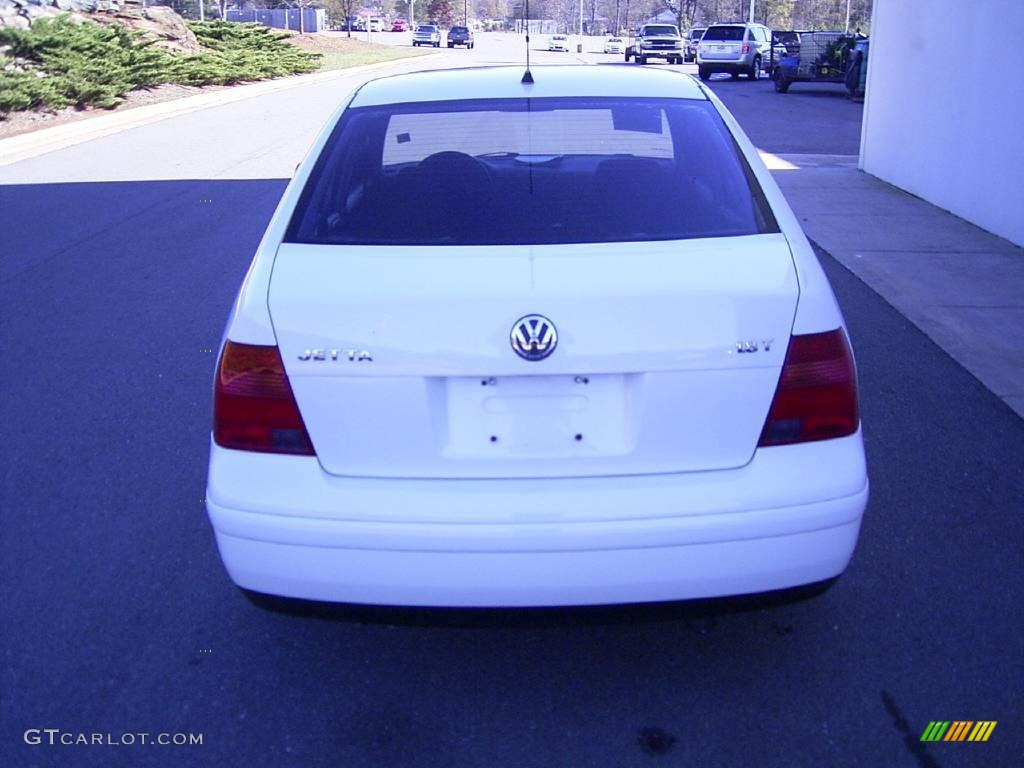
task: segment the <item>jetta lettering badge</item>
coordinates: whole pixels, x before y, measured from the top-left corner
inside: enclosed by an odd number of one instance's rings
[[[541,315],[532,314],[522,317],[514,323],[511,333],[511,346],[520,357],[530,361],[539,361],[549,356],[557,346],[557,332],[553,323],[547,318]]]

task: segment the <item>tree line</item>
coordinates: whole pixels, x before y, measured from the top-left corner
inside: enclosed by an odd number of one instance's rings
[[[706,26],[716,21],[747,20],[750,9],[750,0],[583,0],[584,32],[600,34],[632,29],[662,13],[673,18],[682,32],[694,26]],[[845,26],[848,3],[851,31],[869,32],[873,0],[754,0],[754,20],[774,29],[842,30]],[[527,0],[419,0],[414,3],[416,21],[433,21],[446,25],[461,22],[466,8],[471,19],[512,19],[525,17]],[[307,7],[324,7],[332,17],[344,18],[355,15],[365,8],[378,8],[389,18],[409,18],[409,0],[248,0],[247,7],[272,8],[297,7],[299,3]],[[529,16],[534,19],[554,19],[563,32],[579,32],[580,0],[529,0]],[[186,16],[194,16],[198,0],[149,0],[150,4],[170,5]],[[232,0],[206,0],[205,7],[221,15],[224,9],[243,4]]]

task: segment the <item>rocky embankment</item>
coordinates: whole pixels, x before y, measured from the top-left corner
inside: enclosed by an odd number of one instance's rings
[[[115,0],[0,0],[0,26],[27,29],[37,20],[67,14],[73,19],[88,20],[101,24],[119,24],[142,33],[144,39],[151,40],[158,46],[174,51],[199,52],[201,47],[181,16],[169,7],[159,6],[144,7],[140,2],[119,2]]]

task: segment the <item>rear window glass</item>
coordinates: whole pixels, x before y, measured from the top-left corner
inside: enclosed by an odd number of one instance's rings
[[[450,29],[450,33],[463,33],[468,31],[467,27],[455,26]]]
[[[332,133],[302,193],[285,238],[290,242],[329,244],[525,244],[661,240],[744,235],[778,231],[764,197],[712,103],[685,99],[604,99],[570,98],[481,100],[389,105],[346,110]]]
[[[716,26],[708,29],[703,36],[703,40],[726,41],[742,41],[744,37],[745,28],[737,26]]]
[[[699,40],[704,33],[704,30],[696,29],[691,31],[690,35],[690,39]]]
[[[417,32],[421,32],[430,33],[434,32],[436,28],[432,26],[421,25],[417,28]]]

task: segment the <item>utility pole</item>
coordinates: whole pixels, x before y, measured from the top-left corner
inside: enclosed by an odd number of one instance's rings
[[[748,23],[754,23],[755,0],[750,0],[749,13]]]
[[[847,0],[846,5],[846,10],[845,31],[848,35],[850,26],[850,20],[851,4],[850,0]]]
[[[199,20],[201,22],[205,21],[204,4],[204,0],[198,0]]]

